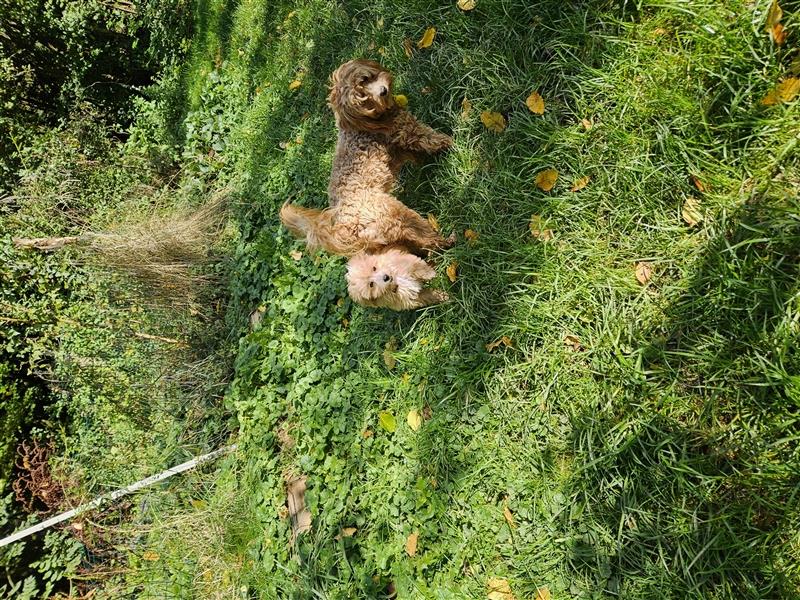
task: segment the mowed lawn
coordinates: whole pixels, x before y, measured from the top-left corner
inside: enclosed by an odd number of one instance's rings
[[[542,598],[800,598],[800,354],[799,108],[792,78],[799,75],[800,3],[785,1],[781,23],[788,34],[781,47],[765,29],[769,0],[543,1],[477,0],[475,9],[462,12],[454,2],[199,0],[197,27],[184,77],[185,152],[207,179],[234,189],[239,240],[232,305],[242,316],[256,310],[262,321],[242,341],[228,404],[239,426],[239,451],[218,469],[204,501],[167,536],[150,536],[160,560],[148,566],[149,597],[290,598],[484,598],[497,585],[494,598]],[[322,208],[337,133],[326,101],[328,76],[340,63],[358,56],[378,60],[392,71],[415,116],[455,138],[453,151],[404,171],[398,194],[411,208],[435,215],[444,232],[458,231],[459,243],[434,261],[453,302],[408,314],[361,308],[347,299],[342,258],[309,254],[280,227],[276,212],[285,200]],[[293,541],[286,505],[286,480],[305,476],[312,529]],[[480,120],[482,111],[502,113],[507,128],[491,132]],[[537,188],[536,176],[548,168],[559,172],[552,191]],[[544,98],[545,114],[533,114],[524,101],[535,90]],[[430,48],[415,47],[429,26],[437,29]],[[412,410],[423,418],[417,430],[408,423]],[[782,81],[776,102],[761,101]],[[444,272],[457,262],[455,283]]]

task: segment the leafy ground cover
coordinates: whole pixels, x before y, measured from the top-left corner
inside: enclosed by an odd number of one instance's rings
[[[182,153],[196,158],[185,168],[233,186],[239,230],[233,305],[261,319],[241,342],[228,405],[238,420],[240,447],[236,456],[222,462],[199,502],[154,526],[133,578],[141,597],[404,598],[584,598],[762,598],[800,595],[798,408],[800,393],[798,251],[800,240],[796,31],[798,2],[785,2],[781,21],[768,1],[677,0],[622,2],[480,0],[464,11],[453,2],[200,1],[191,58],[183,74],[184,99],[169,109],[184,116]],[[278,226],[277,210],[286,199],[323,207],[336,132],[325,101],[328,75],[342,61],[361,56],[379,60],[396,74],[396,87],[417,117],[455,137],[451,153],[403,172],[400,195],[412,208],[435,215],[444,231],[459,231],[459,244],[435,260],[453,302],[407,315],[364,309],[346,299],[342,258],[309,255]],[[286,481],[305,477],[312,530],[293,540],[286,502]],[[429,27],[437,29],[430,46],[416,47]]]

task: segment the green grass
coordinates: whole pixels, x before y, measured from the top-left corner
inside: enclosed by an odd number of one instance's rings
[[[517,598],[532,598],[547,585],[555,598],[787,598],[800,596],[800,456],[797,449],[800,394],[798,251],[800,235],[797,102],[767,108],[759,100],[789,71],[799,23],[797,2],[784,2],[787,44],[777,49],[762,29],[768,2],[716,1],[603,2],[479,0],[475,10],[464,14],[451,2],[286,2],[201,0],[191,57],[183,73],[189,126],[184,153],[189,168],[236,188],[240,235],[233,303],[243,314],[263,305],[263,323],[241,341],[236,378],[227,399],[239,426],[240,451],[222,465],[198,515],[181,514],[183,526],[156,528],[148,541],[162,559],[147,566],[143,597],[378,598],[394,586],[400,598],[481,598],[489,577],[507,577]],[[346,299],[342,258],[288,254],[301,247],[278,225],[277,210],[286,199],[323,207],[336,132],[325,101],[328,76],[339,63],[360,55],[379,60],[393,71],[416,116],[456,138],[451,153],[402,173],[400,197],[417,211],[435,213],[444,230],[480,232],[474,245],[463,240],[436,260],[441,273],[455,259],[460,269],[448,304],[408,314],[362,309]],[[293,545],[284,514],[286,474],[307,475],[313,530]],[[500,135],[487,131],[477,118],[483,109],[504,112],[510,125]],[[402,39],[418,40],[429,25],[439,29],[432,47],[405,57]],[[689,196],[699,198],[705,220],[691,228],[680,216]],[[527,223],[540,214],[556,235],[545,244],[531,236]],[[537,190],[533,178],[546,167],[561,173],[552,193]],[[545,115],[531,115],[523,101],[534,88],[546,99]],[[416,433],[405,423],[408,411],[428,407],[431,415]],[[654,277],[643,287],[633,275],[637,261],[651,262]],[[397,431],[387,432],[377,424],[381,410],[397,417]],[[419,531],[417,556],[406,556],[404,540]],[[384,363],[384,347],[395,338],[394,368]],[[514,340],[511,348],[485,349],[504,334]],[[592,177],[584,191],[569,192],[574,179]],[[353,538],[335,538],[342,527],[358,527]],[[464,96],[474,108],[466,120],[460,116]],[[567,334],[581,340],[578,352],[563,342]],[[287,85],[303,72],[303,86],[291,92]],[[504,505],[514,514],[514,528],[503,519]],[[708,188],[695,190],[693,174]]]

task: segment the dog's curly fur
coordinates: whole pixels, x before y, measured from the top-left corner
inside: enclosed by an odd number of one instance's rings
[[[388,308],[395,311],[414,309],[448,300],[448,296],[444,291],[422,287],[425,283],[434,278],[437,273],[424,260],[400,248],[389,248],[377,253],[359,253],[348,260],[346,278],[350,297],[356,302],[364,306]]]
[[[280,216],[283,223],[296,237],[304,238],[310,249],[321,248],[335,254],[352,256],[360,252],[374,252],[394,244],[403,244],[413,252],[419,253],[452,245],[454,238],[445,239],[420,215],[395,198],[392,192],[401,166],[419,154],[439,152],[452,146],[452,139],[419,122],[408,112],[397,106],[392,95],[392,75],[377,63],[365,60],[353,60],[342,65],[332,74],[332,85],[328,100],[334,114],[339,132],[329,187],[330,207],[323,210],[301,207],[287,202],[281,209]]]

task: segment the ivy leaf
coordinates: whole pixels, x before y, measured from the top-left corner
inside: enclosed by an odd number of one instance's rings
[[[533,91],[526,100],[526,104],[529,109],[532,113],[540,115],[544,113],[545,109],[544,101],[542,97],[537,91]]]
[[[483,111],[480,116],[481,121],[488,130],[498,133],[503,131],[506,127],[506,120],[501,113],[489,111]]]
[[[536,186],[546,192],[551,191],[554,187],[558,178],[558,171],[554,169],[547,169],[537,174],[535,181]]]
[[[396,429],[397,426],[396,419],[392,413],[387,411],[383,411],[379,413],[379,423],[382,428],[389,433],[393,433]]]
[[[422,38],[417,42],[417,48],[422,49],[427,48],[431,46],[434,40],[436,33],[436,28],[430,26],[424,33]]]

